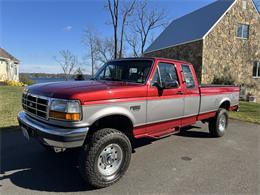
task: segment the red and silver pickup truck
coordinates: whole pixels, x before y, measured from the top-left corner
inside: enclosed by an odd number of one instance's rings
[[[157,58],[131,58],[111,61],[102,66],[94,78],[88,81],[70,81],[32,85],[26,88],[23,94],[22,101],[24,111],[20,112],[18,116],[19,123],[25,137],[30,138],[34,137],[46,148],[58,152],[70,148],[80,148],[79,169],[85,181],[96,187],[105,187],[114,183],[120,179],[126,171],[129,165],[132,151],[131,143],[136,139],[145,137],[158,138],[179,132],[182,127],[194,124],[198,121],[208,122],[210,135],[217,137],[224,136],[228,123],[228,111],[239,109],[239,88],[232,86],[199,86],[192,64],[188,62]]]

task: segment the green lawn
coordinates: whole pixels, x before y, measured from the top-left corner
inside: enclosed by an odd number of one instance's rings
[[[229,117],[230,115],[230,118],[239,120],[244,121],[256,123],[260,124],[260,103],[242,102],[241,100],[240,104],[240,108],[239,112],[230,112]]]
[[[21,102],[21,98],[23,90],[23,87],[22,87],[1,86],[0,87],[0,128],[7,127],[17,126],[18,125],[17,118],[16,118],[19,111],[22,110]]]
[[[23,87],[0,86],[0,128],[12,127],[18,125],[17,118],[16,118],[19,111],[22,110],[21,103],[21,97],[23,89]],[[260,125],[260,104],[258,103],[240,102],[240,111],[238,112],[230,112],[230,118],[250,122],[259,123]]]

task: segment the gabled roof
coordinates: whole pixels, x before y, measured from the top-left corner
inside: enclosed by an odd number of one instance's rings
[[[219,0],[212,3],[195,11],[181,17],[171,22],[171,23],[158,37],[146,50],[145,53],[147,53],[165,48],[166,48],[202,39],[220,19],[232,6],[236,0]]]
[[[0,48],[0,58],[3,58],[12,60],[16,62],[19,62],[19,60],[17,59],[9,53],[2,48]]]

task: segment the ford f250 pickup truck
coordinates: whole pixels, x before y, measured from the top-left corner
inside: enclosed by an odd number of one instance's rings
[[[194,124],[198,121],[209,122],[209,132],[212,136],[219,137],[224,136],[228,123],[228,111],[239,109],[239,88],[234,86],[199,86],[192,64],[182,61],[158,58],[130,58],[111,61],[102,66],[93,79],[86,81],[68,81],[52,83],[38,84],[27,87],[24,92],[22,98],[23,111],[18,114],[18,120],[23,133],[28,139],[34,137],[45,147],[59,152],[69,148],[80,148],[79,165],[79,170],[86,182],[97,188],[109,186],[119,180],[126,171],[129,165],[132,151],[131,143],[136,139],[145,137],[152,138],[160,138],[180,131],[182,127]]]

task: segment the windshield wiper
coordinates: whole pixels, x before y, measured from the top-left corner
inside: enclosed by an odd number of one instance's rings
[[[114,78],[100,78],[100,80],[113,81],[119,81],[124,82],[122,80]]]

